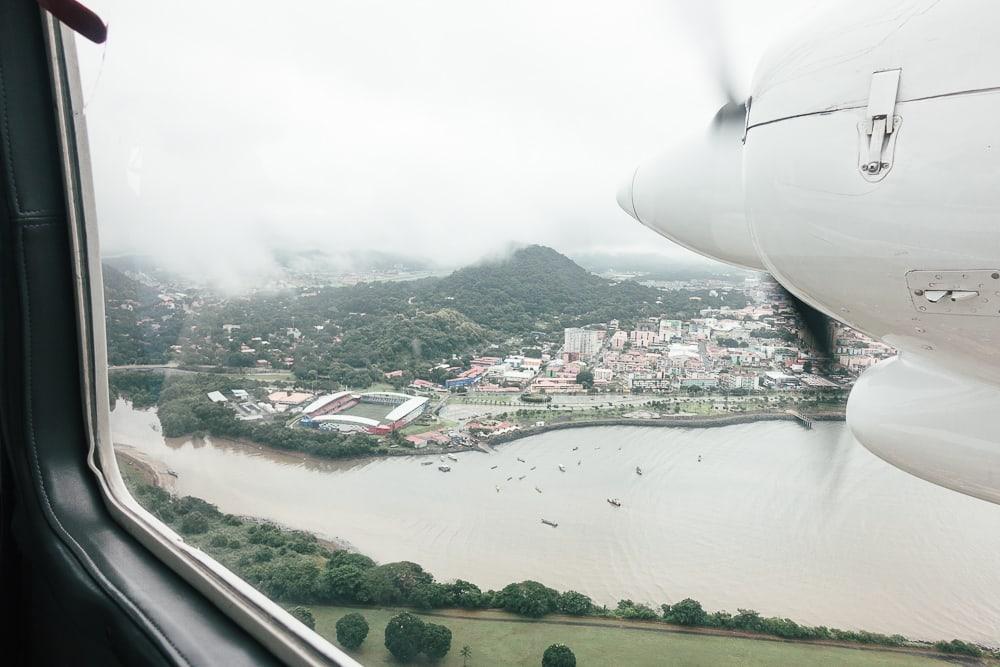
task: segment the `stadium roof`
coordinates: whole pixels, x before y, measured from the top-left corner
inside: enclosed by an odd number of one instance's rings
[[[415,410],[421,407],[429,401],[426,397],[412,397],[396,407],[385,416],[385,421],[392,422],[401,419]]]
[[[410,395],[396,392],[377,391],[375,392],[366,392],[360,395],[363,399],[365,396],[374,397],[381,397],[398,399],[402,402],[408,401],[411,397]]]
[[[331,402],[351,393],[343,390],[342,392],[320,396],[303,408],[302,412],[308,414],[320,409]]]

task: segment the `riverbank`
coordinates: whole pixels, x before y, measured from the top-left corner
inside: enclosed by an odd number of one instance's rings
[[[699,665],[720,664],[760,665],[793,664],[851,666],[933,665],[943,661],[966,665],[996,664],[997,661],[959,658],[932,650],[913,647],[892,648],[834,642],[789,640],[752,634],[673,626],[669,624],[584,617],[550,616],[543,619],[526,619],[502,612],[452,610],[420,611],[405,609],[426,620],[446,625],[452,632],[452,649],[440,664],[447,666],[463,664],[459,652],[462,646],[470,646],[473,664],[537,665],[544,648],[553,643],[565,643],[572,648],[580,664],[615,664],[646,665],[663,664],[665,656],[670,656],[670,663]],[[316,630],[332,642],[336,642],[335,622],[345,614],[355,612],[365,616],[371,628],[366,642],[357,650],[348,653],[365,664],[394,664],[380,641],[387,620],[403,609],[320,605],[309,607],[316,620]]]
[[[177,497],[176,486],[177,478],[161,463],[130,446],[115,444],[115,452],[120,472],[130,493],[137,497],[137,491],[145,487],[165,490],[173,497]],[[340,538],[331,538],[311,533],[317,543],[330,552],[343,551],[358,552],[357,548],[347,540]],[[239,519],[248,523],[263,525],[273,525],[287,532],[296,532],[294,527],[248,515],[238,514]],[[212,553],[213,557],[218,557],[219,553]]]
[[[130,473],[143,483],[158,487],[173,492],[176,479],[162,462],[131,446],[116,443],[114,448],[120,471],[124,478],[128,481]]]
[[[797,416],[787,413],[764,412],[733,415],[706,416],[686,415],[671,416],[654,419],[622,418],[602,418],[587,420],[565,421],[551,421],[539,426],[531,426],[495,436],[484,440],[491,445],[500,444],[553,431],[577,428],[615,426],[630,426],[672,428],[706,428],[730,426],[770,421],[801,421]],[[813,421],[846,421],[846,412],[827,412],[823,413],[805,415]]]
[[[673,415],[656,419],[622,418],[602,418],[566,421],[547,421],[544,425],[526,427],[492,437],[475,439],[476,444],[490,447],[558,430],[615,426],[629,426],[655,428],[712,428],[773,421],[796,422],[799,418],[784,412],[767,412],[715,416]],[[383,450],[367,455],[338,458],[322,457],[302,452],[277,448],[243,438],[225,438],[212,436],[212,440],[226,445],[267,454],[270,458],[292,462],[302,462],[320,464],[360,462],[395,457],[410,457],[442,456],[458,453],[489,453],[481,446],[426,447],[419,449],[401,447]],[[844,421],[847,417],[842,411],[805,415],[813,421]],[[128,444],[115,443],[116,449],[121,449],[127,454],[142,454]],[[139,459],[145,465],[160,465],[156,460],[142,455]],[[166,469],[156,472],[157,478],[162,478]],[[187,436],[173,440],[191,439],[198,436]],[[161,479],[168,484],[170,479]]]
[[[916,665],[918,659],[946,659],[959,664],[996,664],[992,657],[974,661],[946,654],[895,638],[866,634],[865,642],[803,637],[788,638],[741,630],[681,626],[661,621],[636,621],[599,612],[574,617],[548,612],[544,618],[528,618],[497,609],[459,609],[445,601],[459,590],[466,601],[488,594],[492,600],[477,602],[476,606],[506,606],[501,593],[485,593],[470,583],[442,584],[413,563],[394,563],[378,566],[363,556],[333,553],[329,544],[307,533],[287,529],[268,522],[225,515],[199,498],[170,496],[139,481],[148,471],[133,465],[125,454],[125,475],[130,488],[148,509],[201,548],[266,594],[288,604],[343,595],[327,589],[320,573],[331,568],[324,560],[340,558],[335,568],[347,567],[340,580],[351,591],[366,591],[365,596],[386,594],[387,588],[366,588],[368,581],[394,582],[390,587],[398,592],[401,581],[421,580],[401,607],[365,607],[326,603],[312,607],[319,632],[334,641],[336,619],[349,611],[363,609],[376,628],[401,609],[445,620],[454,633],[453,646],[474,645],[481,661],[485,655],[501,664],[532,664],[548,643],[572,643],[579,656],[598,664],[656,664],[665,651],[672,656],[684,655],[692,665],[737,661],[742,664]],[[356,654],[368,665],[390,660],[377,642],[369,642],[375,653],[363,647]],[[437,610],[415,611],[412,606],[421,589],[425,603],[441,595]],[[809,628],[782,621],[803,631]],[[366,571],[380,573],[368,578]]]
[[[690,595],[713,609],[747,607],[809,623],[894,633],[930,640],[957,637],[991,645],[999,635],[994,559],[1000,544],[1000,518],[995,507],[939,489],[884,464],[852,440],[843,422],[817,422],[812,431],[784,420],[702,429],[617,426],[555,431],[497,447],[488,457],[459,453],[448,474],[438,472],[436,459],[403,456],[345,460],[309,459],[218,439],[164,439],[152,411],[136,411],[121,403],[113,415],[115,440],[136,446],[178,473],[177,492],[214,502],[226,513],[260,517],[318,535],[345,539],[381,562],[417,561],[446,580],[460,578],[492,589],[530,577],[558,589],[575,589],[610,607],[625,597],[652,605]],[[623,508],[611,508],[605,498],[620,498]],[[540,524],[540,517],[559,523],[558,529]]]

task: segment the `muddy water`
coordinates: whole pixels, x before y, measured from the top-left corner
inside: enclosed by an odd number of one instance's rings
[[[600,427],[553,432],[503,445],[495,454],[461,453],[446,474],[417,457],[315,463],[219,440],[164,440],[152,411],[137,411],[120,401],[111,418],[116,441],[139,449],[178,473],[175,490],[214,502],[224,511],[263,517],[348,543],[380,561],[408,559],[420,563],[441,579],[464,578],[487,588],[530,577],[561,589],[574,588],[612,606],[622,596],[655,604],[693,596],[710,609],[745,607],[814,624],[867,629],[930,639],[958,637],[1000,645],[1000,507],[951,492],[905,474],[874,457],[854,441],[843,423],[819,423],[812,432],[784,421],[705,429]],[[608,497],[620,498],[622,508],[609,506]],[[541,523],[542,517],[559,524],[556,529]]]

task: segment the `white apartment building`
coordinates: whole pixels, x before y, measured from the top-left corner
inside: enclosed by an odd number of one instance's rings
[[[564,352],[578,352],[581,356],[592,356],[600,351],[601,346],[599,332],[595,330],[582,329],[578,328],[568,328],[564,330]]]

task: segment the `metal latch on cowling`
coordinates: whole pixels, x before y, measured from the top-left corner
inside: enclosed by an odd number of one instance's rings
[[[902,120],[895,112],[895,107],[901,69],[874,72],[872,76],[868,103],[865,119],[858,124],[859,138],[859,169],[866,180],[873,182],[883,179],[892,167],[896,140]]]
[[[1000,317],[1000,269],[973,269],[969,270],[914,270],[907,272],[905,278],[913,306],[920,313],[926,314]]]

